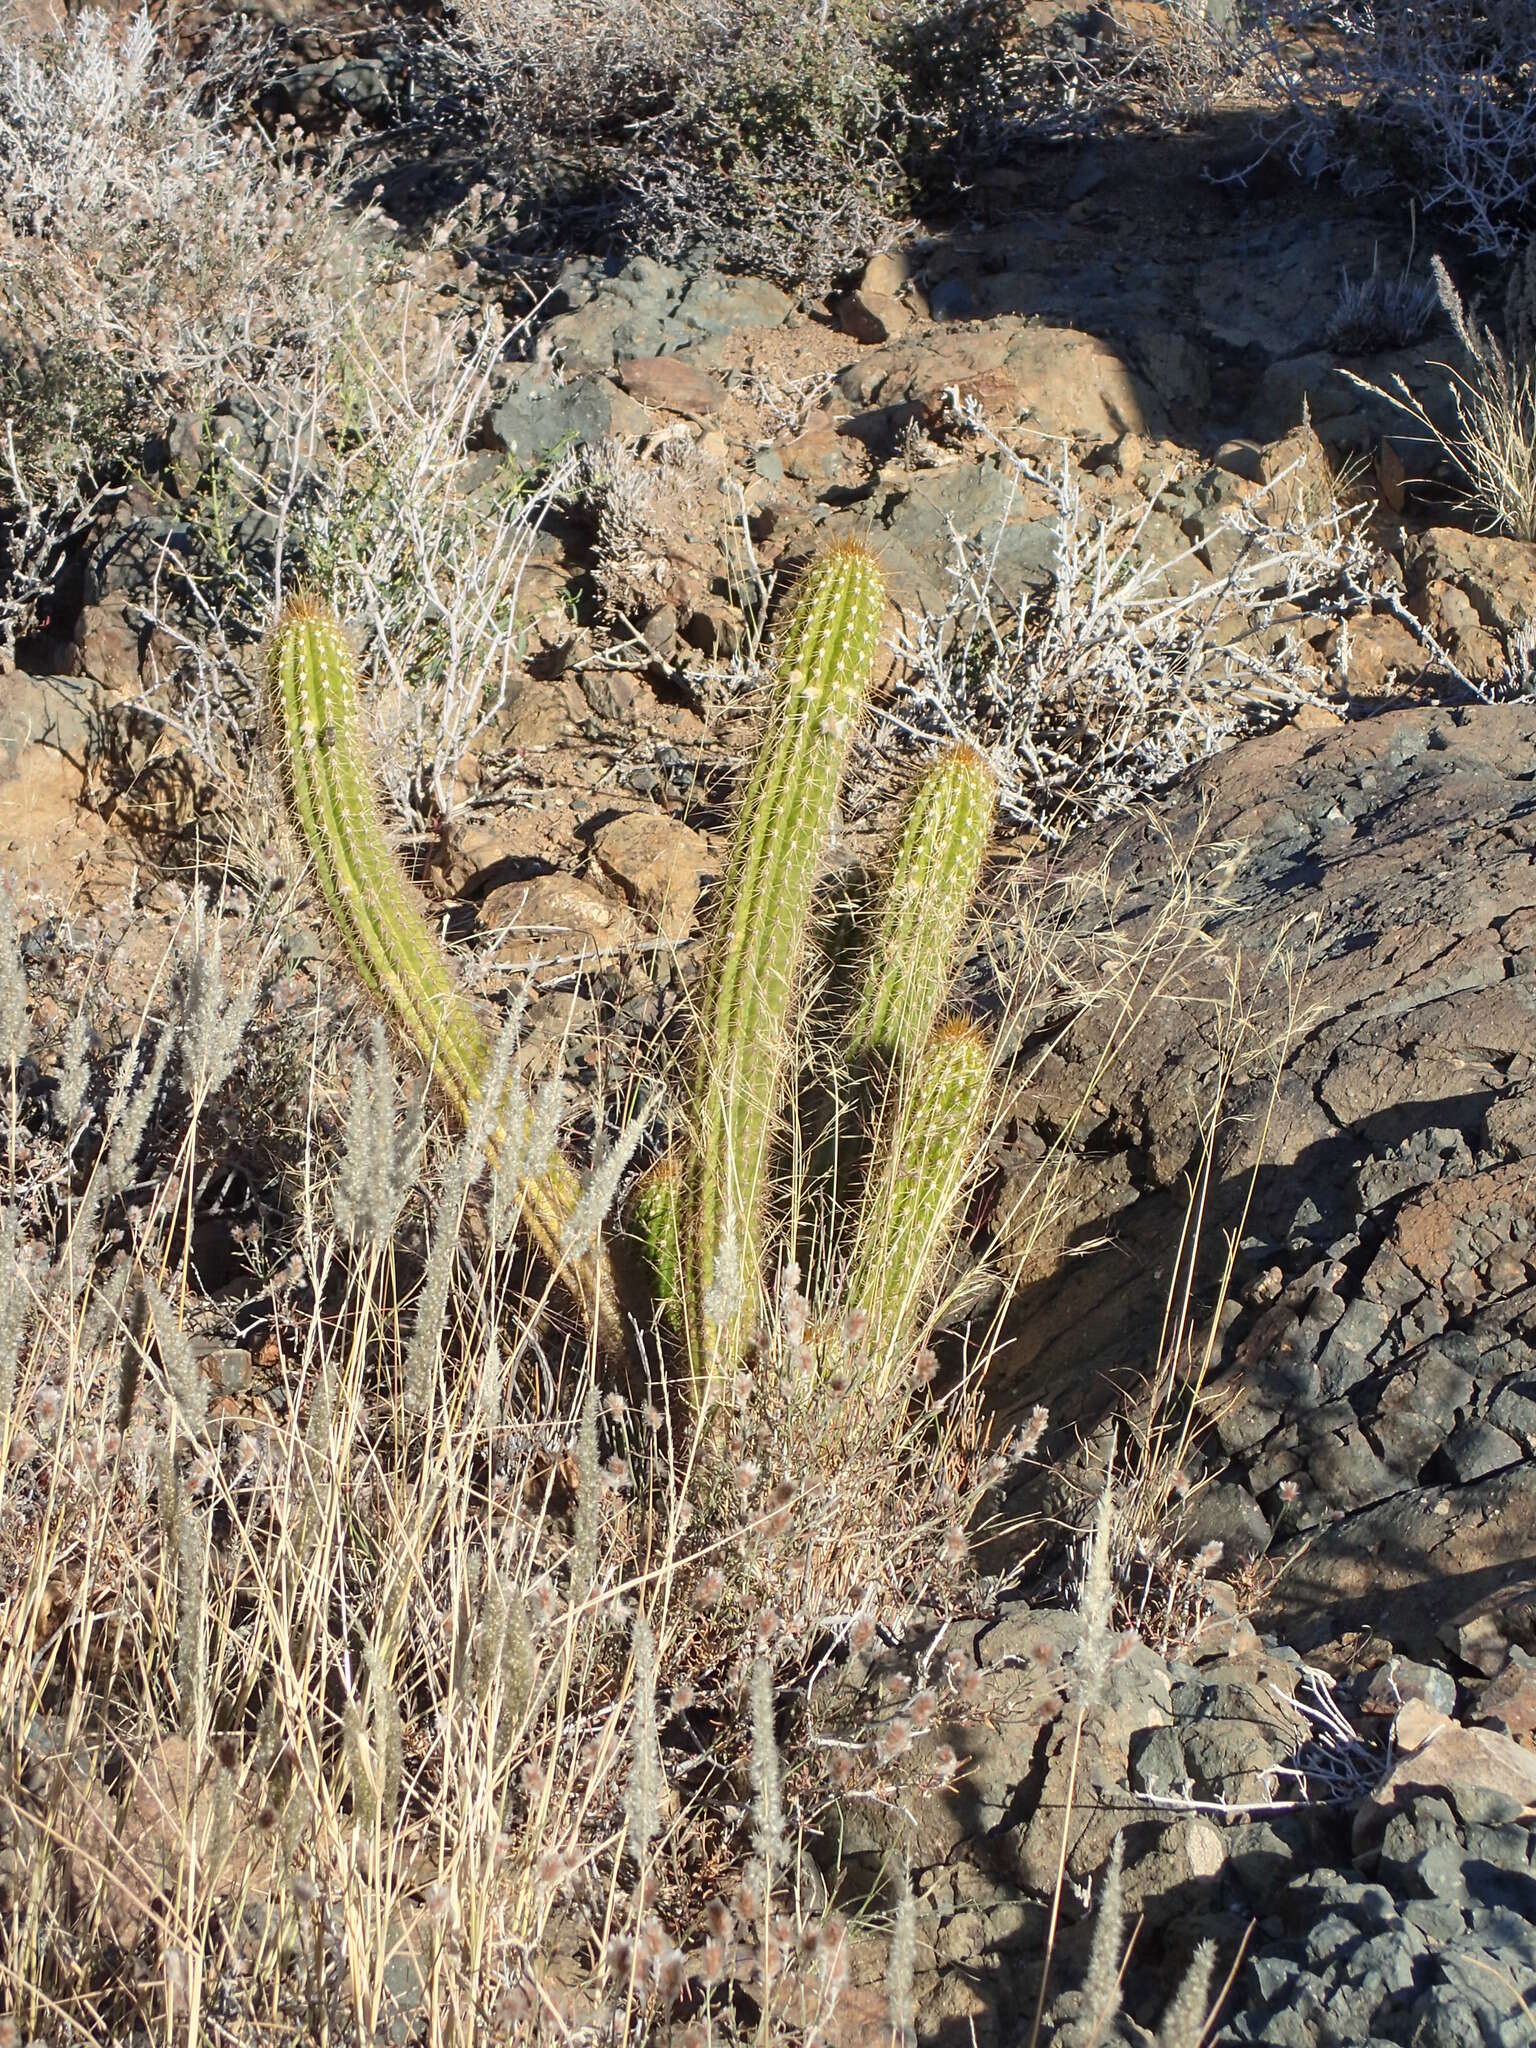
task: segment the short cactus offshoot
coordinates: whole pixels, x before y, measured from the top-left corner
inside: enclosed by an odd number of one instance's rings
[[[919,783],[901,831],[880,920],[849,1034],[850,1051],[855,1060],[877,1054],[904,1068],[921,1050],[943,1005],[964,926],[970,914],[996,815],[996,782],[986,759],[973,747],[962,742],[947,749]]]
[[[456,1116],[467,1122],[482,1098],[494,1058],[490,1039],[460,990],[389,842],[360,734],[354,657],[341,626],[325,607],[309,599],[290,602],[278,622],[270,657],[270,688],[290,802],[336,925],[363,980],[425,1062]],[[582,1193],[578,1176],[559,1158],[519,1185],[524,1224],[542,1255],[567,1278],[589,1319],[609,1343],[622,1343],[615,1300],[600,1257],[562,1262],[561,1237]],[[524,1133],[497,1128],[490,1139],[493,1155],[515,1155]]]

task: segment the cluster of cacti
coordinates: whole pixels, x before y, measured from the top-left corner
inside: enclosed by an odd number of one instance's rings
[[[867,699],[886,594],[875,558],[863,545],[841,544],[820,557],[803,580],[778,645],[775,690],[722,879],[714,940],[699,1000],[683,1141],[638,1179],[624,1211],[627,1234],[653,1284],[653,1305],[677,1342],[700,1408],[744,1356],[764,1295],[764,1251],[781,1118],[790,1086],[804,966],[814,934],[814,900],[850,747]],[[871,1164],[853,1213],[838,1302],[829,1305],[826,1331],[857,1331],[856,1349],[879,1388],[912,1341],[953,1234],[975,1159],[992,1062],[987,1038],[966,1021],[940,1018],[993,824],[996,795],[988,765],[972,747],[953,746],[916,788],[894,855],[892,872],[852,1016],[839,1041],[878,1114]],[[492,1056],[487,1035],[461,994],[388,844],[358,736],[352,656],[339,626],[313,604],[287,611],[277,632],[272,671],[292,801],[327,899],[357,966],[431,1068],[451,1106],[466,1120],[484,1096]],[[523,1215],[537,1247],[559,1269],[582,1192],[576,1172],[558,1158],[522,1184]],[[616,1295],[600,1252],[569,1276],[601,1339],[614,1339]],[[517,1155],[515,1131],[498,1148]]]

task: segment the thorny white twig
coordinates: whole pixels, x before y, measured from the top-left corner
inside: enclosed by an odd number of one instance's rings
[[[975,402],[950,392],[952,414],[1002,461],[1017,489],[1027,484],[1048,493],[1056,511],[1055,561],[1049,591],[1001,592],[995,578],[1011,502],[989,551],[979,560],[953,530],[952,596],[942,613],[926,615],[895,643],[908,672],[896,685],[910,712],[887,721],[908,734],[968,738],[990,751],[1008,814],[1052,839],[1078,823],[1115,813],[1232,740],[1324,699],[1329,676],[1299,636],[1302,618],[1339,615],[1346,577],[1355,590],[1374,587],[1376,558],[1350,509],[1305,503],[1301,458],[1219,518],[1171,560],[1155,559],[1143,546],[1156,499],[1132,513],[1089,515],[1069,452],[1037,465],[989,428]],[[1201,553],[1218,545],[1233,558],[1220,572],[1207,567]]]
[[[1313,1731],[1290,1764],[1276,1764],[1265,1777],[1290,1781],[1298,1787],[1295,1797],[1252,1801],[1200,1800],[1186,1792],[1138,1793],[1139,1802],[1156,1810],[1208,1814],[1230,1817],[1285,1812],[1316,1805],[1355,1806],[1389,1774],[1395,1753],[1389,1730],[1384,1753],[1362,1739],[1339,1707],[1330,1675],[1313,1667],[1303,1666],[1301,1680],[1293,1695],[1271,1682],[1269,1689],[1278,1702],[1302,1716]]]

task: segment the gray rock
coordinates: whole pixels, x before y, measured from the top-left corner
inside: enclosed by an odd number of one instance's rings
[[[1394,1658],[1379,1667],[1372,1676],[1362,1696],[1362,1706],[1365,1713],[1390,1717],[1408,1700],[1422,1700],[1437,1712],[1449,1715],[1454,1714],[1457,1692],[1455,1680],[1442,1668],[1405,1658]]]
[[[1220,1483],[1199,1489],[1181,1517],[1178,1527],[1179,1550],[1190,1557],[1212,1541],[1222,1545],[1221,1569],[1236,1570],[1265,1554],[1271,1543],[1272,1530],[1252,1494],[1238,1484]]]
[[[1458,1483],[1467,1484],[1520,1462],[1523,1455],[1520,1444],[1488,1421],[1474,1419],[1461,1424],[1443,1447],[1443,1455]]]
[[[1536,1447],[1536,1380],[1522,1379],[1500,1387],[1488,1405],[1488,1421],[1529,1450]]]
[[[695,363],[707,363],[719,343],[742,329],[778,327],[792,314],[794,301],[765,281],[724,277],[710,271],[690,280],[685,272],[639,257],[614,276],[594,279],[587,273],[575,273],[565,288],[570,307],[547,322],[539,337],[540,350],[554,355],[569,369],[606,370],[626,359],[659,357],[687,350]]]
[[[1130,1782],[1135,1791],[1156,1797],[1167,1797],[1181,1791],[1189,1776],[1178,1731],[1173,1727],[1158,1727],[1143,1731],[1133,1738],[1129,1752]]]
[[[936,321],[957,321],[971,318],[975,309],[975,297],[969,282],[961,276],[951,276],[941,280],[928,290],[927,297],[930,313]]]
[[[603,377],[583,376],[561,381],[542,368],[518,372],[508,380],[506,392],[488,412],[483,429],[487,440],[522,464],[538,463],[566,445],[592,445],[614,434],[638,436],[646,432],[650,423],[645,408]]]
[[[1359,1383],[1368,1371],[1368,1360],[1384,1337],[1391,1321],[1390,1311],[1378,1303],[1358,1298],[1348,1306],[1332,1330],[1318,1360],[1320,1385],[1324,1398],[1334,1400]]]

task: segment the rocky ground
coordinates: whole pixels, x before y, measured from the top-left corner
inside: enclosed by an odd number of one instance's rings
[[[751,713],[721,682],[752,630],[752,584],[835,535],[869,539],[891,580],[893,647],[952,601],[957,542],[1007,592],[1045,591],[1059,567],[1057,509],[1007,458],[1067,451],[1097,512],[1133,519],[1137,557],[1172,564],[1170,588],[1227,573],[1225,520],[1281,474],[1365,503],[1379,580],[1321,603],[1296,627],[1313,666],[1286,715],[1157,788],[1150,813],[1092,818],[1068,834],[1022,802],[1001,845],[996,918],[971,972],[984,984],[1022,887],[1053,903],[1085,960],[1150,934],[1156,991],[1129,1038],[1063,986],[1031,1017],[990,1186],[993,1266],[1017,1278],[992,1386],[1001,1425],[1047,1408],[1046,1439],[999,1506],[986,1613],[945,1629],[955,1789],[848,1810],[826,1871],[851,1892],[904,1861],[918,1905],[918,2036],[934,2043],[1025,2041],[1065,1825],[1066,1898],[1049,2037],[1090,2040],[1075,1986],[1113,1838],[1124,1835],[1126,1908],[1141,1925],[1127,1973],[1128,2011],[1150,2025],[1200,1940],[1234,1973],[1212,2041],[1465,2048],[1535,2039],[1536,1513],[1536,712],[1519,692],[1518,631],[1536,615],[1536,547],[1472,532],[1375,386],[1401,374],[1433,396],[1441,344],[1346,354],[1325,340],[1340,277],[1407,254],[1398,212],[1280,178],[1213,185],[1234,136],[1065,146],[997,177],[964,218],[928,227],[811,306],[760,280],[579,253],[550,271],[520,357],[497,368],[473,459],[536,462],[574,446],[609,464],[605,496],[552,510],[521,594],[530,635],[503,719],[463,769],[469,799],[418,852],[423,879],[482,986],[535,966],[534,1027],[580,1082],[623,1041],[644,1049],[679,1012]],[[218,844],[233,792],[145,710],[170,659],[148,580],[233,436],[257,473],[278,457],[234,398],[212,422],[182,421],[83,551],[70,596],[0,684],[0,846],[33,951],[152,953],[175,914],[193,846]],[[1086,1706],[1071,1677],[1084,1625],[1070,1605],[1084,1515],[1115,1443],[1118,1472],[1160,1470],[1166,1483],[1121,1563],[1116,1613],[1126,1644]],[[926,1640],[877,1648],[836,1677],[849,1714],[892,1718],[940,1652]],[[322,54],[277,82],[273,106],[301,118],[361,86]],[[889,732],[849,801],[848,848],[861,854],[884,819],[876,770],[907,744]],[[1027,1199],[1052,1148],[1070,1161],[1063,1204],[1044,1227]],[[504,293],[493,261],[440,265],[444,293]],[[1168,1343],[1164,1305],[1187,1285],[1188,1321]],[[1200,1193],[1199,1257],[1182,1250],[1192,1186]],[[872,1998],[886,1964],[872,1942],[858,1964]],[[894,655],[887,704],[916,718]]]

